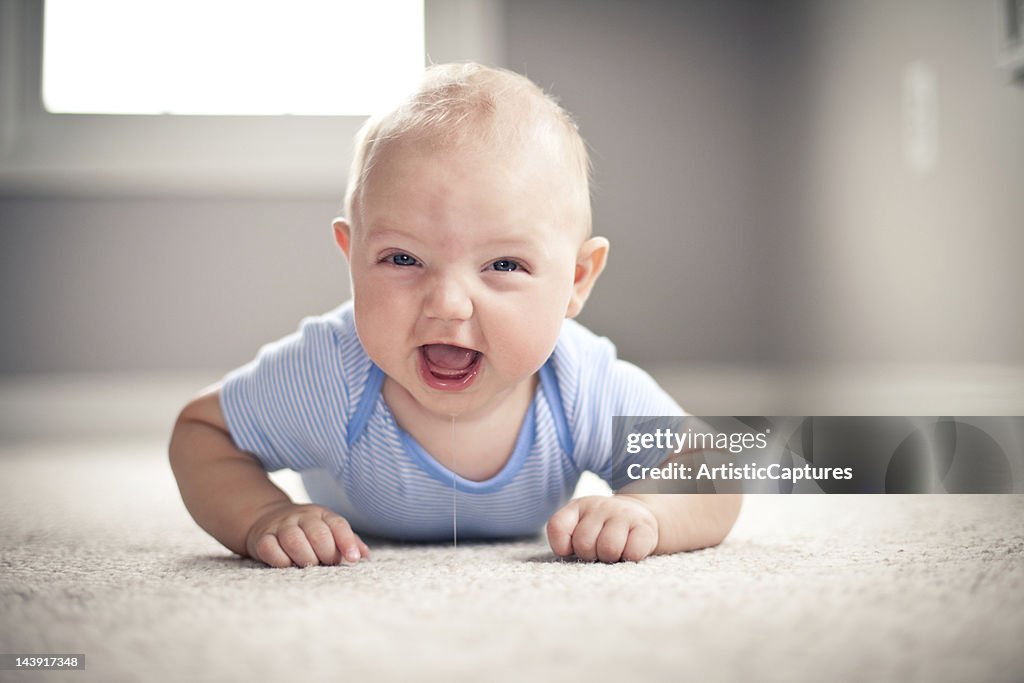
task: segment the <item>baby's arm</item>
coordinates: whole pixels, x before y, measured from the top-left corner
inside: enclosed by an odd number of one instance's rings
[[[218,384],[191,402],[181,411],[174,428],[169,449],[170,463],[187,509],[198,524],[226,547],[240,555],[253,557],[275,567],[352,563],[369,556],[369,549],[351,529],[344,518],[321,506],[294,504],[285,493],[272,483],[257,458],[236,448],[230,436],[220,405],[220,388]]]
[[[574,555],[588,561],[599,560],[603,562],[639,561],[651,554],[664,554],[710,547],[719,544],[730,531],[738,515],[743,494],[641,494],[622,491],[612,496],[589,496],[572,500],[552,516],[547,525],[549,544],[558,556]]]

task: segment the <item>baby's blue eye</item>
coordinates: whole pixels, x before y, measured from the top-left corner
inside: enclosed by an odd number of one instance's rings
[[[512,272],[518,270],[519,266],[516,262],[509,260],[503,259],[493,262],[492,267],[495,271],[508,272]]]
[[[415,259],[407,254],[397,253],[390,257],[392,264],[399,266],[412,266],[417,264]]]

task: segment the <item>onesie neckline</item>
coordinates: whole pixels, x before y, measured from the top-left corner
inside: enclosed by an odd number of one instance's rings
[[[383,371],[371,361],[367,378],[360,404],[349,425],[348,440],[350,445],[360,437],[372,412],[379,406],[385,413],[388,423],[398,436],[408,457],[428,475],[439,482],[465,493],[489,493],[500,489],[515,477],[532,449],[536,432],[536,403],[547,373],[543,372],[525,415],[511,455],[503,467],[493,477],[480,481],[470,480],[450,470],[435,459],[407,432],[397,422],[381,391],[385,377]]]
[[[539,381],[519,431],[512,454],[499,472],[487,480],[477,481],[467,479],[453,472],[432,457],[414,438],[398,425],[390,408],[384,399],[381,391],[386,374],[370,359],[366,381],[356,409],[349,423],[346,436],[347,445],[351,448],[363,433],[372,414],[379,404],[390,426],[398,436],[407,455],[419,468],[432,478],[459,491],[470,493],[488,493],[499,490],[512,480],[522,467],[535,442],[539,396],[543,396],[548,404],[560,446],[570,460],[574,460],[575,445],[568,426],[554,365],[554,353],[539,370]]]
[[[470,480],[454,472],[438,461],[421,446],[415,438],[394,422],[389,407],[385,406],[410,458],[418,464],[423,471],[439,482],[464,493],[488,493],[501,489],[516,476],[532,448],[536,431],[536,402],[539,391],[534,394],[521,425],[512,454],[502,468],[493,477],[480,481]]]

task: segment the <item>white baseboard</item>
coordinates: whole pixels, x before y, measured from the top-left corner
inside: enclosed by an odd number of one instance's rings
[[[866,364],[778,369],[761,367],[718,366],[660,366],[647,369],[688,412],[698,415],[990,415],[1024,415],[1024,366],[985,364],[936,365],[911,364]]]
[[[689,413],[706,415],[1024,415],[1024,367],[987,365],[962,366],[853,366],[792,370],[757,367],[671,365],[646,368]],[[169,436],[178,412],[200,389],[220,379],[220,372],[153,374],[40,375],[0,378],[0,440],[126,436]]]
[[[22,439],[169,435],[178,413],[185,404],[204,387],[218,380],[221,374],[215,372],[164,374],[94,374],[72,375],[56,374],[19,376],[0,379],[0,439]]]

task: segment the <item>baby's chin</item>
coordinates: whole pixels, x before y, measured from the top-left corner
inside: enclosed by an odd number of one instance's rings
[[[447,419],[454,418],[471,419],[482,416],[494,410],[501,410],[504,401],[515,395],[517,390],[533,392],[537,385],[538,378],[536,373],[508,383],[502,383],[498,388],[493,385],[494,376],[486,377],[487,370],[485,366],[482,373],[471,386],[460,391],[448,391],[433,389],[421,381],[409,386],[401,384],[405,398],[416,403],[419,409],[435,417]]]
[[[412,398],[418,405],[420,409],[438,419],[463,419],[473,417],[485,412],[490,401],[479,392],[469,390],[461,393],[455,394],[433,390],[418,394],[411,394]]]
[[[431,388],[420,375],[418,367],[414,372],[401,373],[400,379],[386,373],[384,392],[385,397],[393,411],[396,407],[395,402],[411,407],[433,416],[446,418],[474,413],[486,405],[487,398],[479,386],[471,386],[460,391],[449,391]]]

